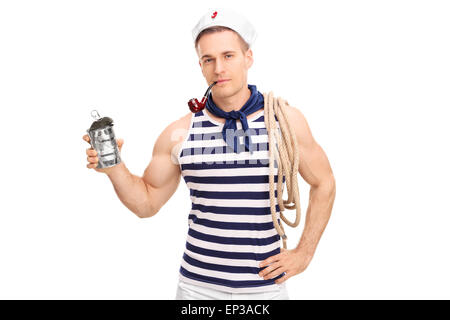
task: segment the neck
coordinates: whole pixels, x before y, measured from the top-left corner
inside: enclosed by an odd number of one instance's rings
[[[224,97],[217,97],[212,94],[212,98],[216,106],[225,112],[230,112],[234,110],[236,111],[240,110],[249,99],[251,95],[251,91],[246,84],[241,90],[232,96]]]

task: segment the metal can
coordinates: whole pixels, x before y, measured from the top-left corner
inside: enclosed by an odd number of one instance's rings
[[[90,138],[90,143],[92,147],[96,150],[98,159],[98,163],[96,168],[106,168],[114,166],[121,162],[120,154],[118,148],[113,128],[113,120],[108,117],[100,117],[99,113],[94,109],[91,114],[95,121],[91,125],[87,132]]]

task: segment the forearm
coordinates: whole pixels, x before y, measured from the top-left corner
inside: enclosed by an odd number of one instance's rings
[[[130,172],[123,162],[122,162],[113,168],[115,169],[106,172],[113,185],[115,191],[121,201],[125,206],[139,217],[144,217],[151,216],[151,207],[149,201],[149,196],[147,188],[142,178],[132,174]]]
[[[336,189],[334,179],[329,183],[324,183],[317,187],[311,187],[310,192],[310,199],[306,215],[305,226],[301,237],[295,251],[312,259],[313,256],[320,239],[329,220],[334,202]]]

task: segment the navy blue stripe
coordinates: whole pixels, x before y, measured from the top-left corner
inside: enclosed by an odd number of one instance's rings
[[[216,146],[206,147],[184,148],[180,156],[181,157],[186,156],[199,155],[222,154],[228,154],[235,153],[231,147],[227,145],[228,146]],[[255,151],[265,151],[269,150],[269,145],[267,141],[262,143],[252,143],[250,150]],[[243,152],[245,147],[242,147]]]
[[[193,189],[191,187],[190,191],[190,195],[192,196],[211,199],[241,199],[254,200],[269,199],[270,195],[269,196],[269,191],[260,191],[256,192],[244,191],[228,192],[220,191],[205,191]],[[277,190],[273,190],[275,191],[275,199],[278,195]]]
[[[257,274],[264,269],[262,268],[243,266],[233,266],[223,265],[208,263],[203,262],[193,258],[184,253],[183,258],[188,264],[197,267],[205,269],[224,272],[233,273],[246,273]]]
[[[197,128],[200,127],[213,127],[218,125],[212,123],[209,121],[197,121],[193,123],[193,127]]]
[[[269,182],[269,175],[264,175],[242,176],[193,176],[185,175],[183,179],[187,182],[203,183],[208,184],[206,183],[217,184],[217,183],[224,184],[243,184],[247,183],[266,184]],[[275,183],[279,182],[278,181],[278,175],[275,175],[274,178]]]
[[[222,132],[220,131],[216,131],[218,132],[204,133],[190,133],[188,139],[186,140],[191,141],[201,141],[210,140],[223,139]],[[252,136],[267,135],[267,129],[265,128],[251,128],[250,126],[251,131],[249,130]],[[242,130],[244,129],[239,129]]]
[[[266,238],[248,238],[226,237],[205,234],[194,230],[190,228],[188,232],[188,235],[199,240],[222,244],[245,245],[259,246],[263,246],[272,244],[280,240],[280,236],[277,234],[273,236]],[[270,252],[262,254],[250,253],[240,253],[224,252],[220,252],[221,257],[235,259],[256,259],[255,256],[261,256],[260,260],[263,260],[270,256]],[[242,255],[245,257],[237,258],[236,253],[238,256]]]
[[[276,280],[282,277],[284,273],[272,279],[267,280],[261,279],[262,280],[242,281],[238,281],[222,279],[208,276],[201,275],[194,273],[188,271],[181,266],[180,269],[180,273],[184,276],[188,278],[204,282],[226,286],[234,288],[258,287],[270,285],[274,284]]]
[[[249,176],[218,176],[200,177],[185,175],[183,177],[186,183],[189,182],[209,184],[225,183],[232,184],[236,184],[259,183],[269,183],[269,175],[259,176],[251,176],[250,181],[247,179]],[[274,183],[278,183],[278,175],[279,174],[275,173],[274,178]],[[282,182],[285,183],[285,176],[283,176]]]
[[[264,122],[264,115],[265,114],[261,115],[258,119],[252,120],[252,122]]]
[[[230,230],[244,230],[261,231],[265,231],[270,230],[274,228],[273,223],[274,222],[259,223],[229,222],[225,222],[205,219],[199,218],[194,214],[190,214],[188,218],[189,219],[193,220],[195,224],[204,226],[212,228]]]
[[[230,214],[243,215],[241,214],[250,215],[271,215],[270,206],[266,207],[231,207],[209,206],[198,204],[192,203],[192,210],[198,210],[204,212],[209,212],[219,214]],[[279,204],[276,204],[275,208],[278,213],[280,209]]]
[[[202,248],[191,244],[188,241],[186,244],[186,248],[191,251],[205,256],[210,256],[219,258],[239,260],[249,260],[262,261],[281,252],[279,247],[267,253],[242,252],[234,252],[220,251]]]
[[[220,163],[212,162],[214,163],[201,162],[195,163],[181,164],[181,170],[191,170],[214,169],[227,169],[244,168],[269,167],[269,163],[262,163],[261,161],[255,160],[245,160],[233,161],[229,163]],[[278,168],[278,164],[276,160],[274,162],[276,168]]]
[[[262,112],[262,115],[256,119],[252,119],[248,121],[249,124],[253,122],[264,122],[264,112]],[[204,113],[203,110],[195,114],[195,117],[201,116],[205,116],[205,118],[206,118],[210,117]],[[205,120],[207,121],[211,123],[209,120]],[[260,112],[259,110],[258,112]]]

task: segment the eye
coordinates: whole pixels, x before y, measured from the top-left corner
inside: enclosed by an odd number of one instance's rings
[[[211,59],[208,58],[204,60],[204,63],[208,63]],[[225,56],[228,57],[229,56],[230,57],[234,56],[232,54],[229,54]]]

